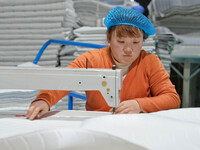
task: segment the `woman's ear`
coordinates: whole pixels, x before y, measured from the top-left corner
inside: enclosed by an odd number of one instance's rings
[[[107,30],[106,32],[107,42],[110,43],[110,34]]]

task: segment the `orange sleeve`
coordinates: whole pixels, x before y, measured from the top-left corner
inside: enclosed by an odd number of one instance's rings
[[[69,93],[71,91],[66,91],[50,90],[40,90],[40,91],[37,96],[35,100],[32,102],[39,100],[43,100],[48,103],[48,104],[51,109],[51,105],[52,106],[55,104],[61,99]]]
[[[169,76],[164,67],[162,63],[157,56],[153,56],[157,58],[155,59],[154,57],[151,62],[146,62],[149,64],[150,64],[146,69],[148,76],[150,84],[151,97],[140,98],[136,98],[136,99],[139,104],[141,108],[144,112],[155,112],[155,111],[171,109],[178,108],[180,107],[180,100],[179,96],[176,91],[174,86],[171,82],[169,78]]]

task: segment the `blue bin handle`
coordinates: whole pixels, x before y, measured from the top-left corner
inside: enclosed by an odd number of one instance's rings
[[[84,47],[95,48],[99,49],[97,48],[103,48],[108,46],[104,45],[96,44],[88,43],[80,42],[70,41],[64,40],[52,39],[48,41],[41,47],[41,48],[38,53],[34,61],[33,60],[33,64],[37,64],[40,58],[44,51],[47,47],[49,45],[52,43],[60,44],[65,45],[71,45]]]

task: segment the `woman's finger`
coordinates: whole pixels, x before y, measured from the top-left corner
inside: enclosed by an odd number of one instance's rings
[[[117,107],[116,108],[115,112],[117,113],[121,113],[125,108],[126,110],[126,106],[122,103],[119,103],[121,104]]]
[[[37,116],[37,118],[40,118],[41,117],[49,111],[44,110],[42,111],[40,111]]]
[[[37,107],[36,107],[30,115],[31,116],[28,116],[30,120],[36,119],[37,117],[37,116],[41,110]]]

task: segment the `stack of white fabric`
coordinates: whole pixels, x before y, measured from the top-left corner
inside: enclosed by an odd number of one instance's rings
[[[179,43],[181,43],[185,45],[199,45],[200,37],[200,31],[198,32],[194,32],[183,34],[179,35],[181,34],[177,34],[173,32],[168,28],[164,26],[158,26],[157,28],[156,26],[157,33],[160,34],[168,34],[172,35],[177,39],[175,40]]]
[[[159,57],[163,64],[167,72],[170,74],[171,70],[171,64],[172,62],[171,57],[170,55],[173,50],[177,40],[176,39],[173,33],[168,31],[167,28],[160,27],[156,27],[156,53]]]
[[[156,48],[156,37],[154,34],[153,36],[149,36],[148,38],[144,40],[142,49],[143,49],[151,53],[156,54],[156,50],[155,52]]]
[[[167,72],[170,74],[171,68],[170,70],[172,60],[171,59],[170,55],[174,48],[174,46],[176,43],[175,37],[171,34],[157,34],[156,39],[157,37],[157,41],[156,52],[163,64]]]
[[[63,17],[65,13],[67,5],[69,5],[67,0],[20,0],[16,1],[12,0],[3,1],[5,0],[0,0],[0,35],[1,33],[0,42],[0,66],[8,66],[17,65],[26,62],[33,62],[39,50],[45,42],[51,39],[64,39],[63,31],[62,27]],[[52,44],[45,51],[40,60],[38,64],[45,66],[57,66],[57,56],[60,45],[56,45]]]
[[[92,0],[76,0],[74,3],[74,7],[77,14],[77,16],[83,24],[85,26],[90,26],[94,27],[99,26],[103,26],[103,20],[102,18],[106,17],[107,13],[114,7],[114,5],[110,5],[105,3]]]
[[[199,20],[200,14],[200,1],[198,0],[194,0],[190,1],[186,0],[175,0],[177,1],[171,0],[164,0],[166,1],[160,0],[152,0],[149,6],[150,13],[149,14],[153,21],[154,19],[154,23],[161,26],[165,26],[167,27],[174,32],[178,34],[182,34],[191,32],[195,32],[200,30],[200,18]]]
[[[31,103],[35,98],[39,91],[27,90],[0,90],[0,116],[8,116],[16,114],[17,115],[22,114],[26,114],[27,111],[29,106]]]
[[[77,56],[74,55],[74,54],[77,50],[75,46],[66,45],[62,47],[59,52],[59,58],[58,56],[59,60],[59,67],[64,67],[68,66],[70,62],[74,60]]]
[[[62,23],[63,32],[66,40],[73,40],[74,36],[73,34],[73,30],[80,27],[80,25],[78,23],[77,19],[77,15],[74,8],[74,2],[71,0],[67,0],[67,2],[65,12],[64,19]]]

